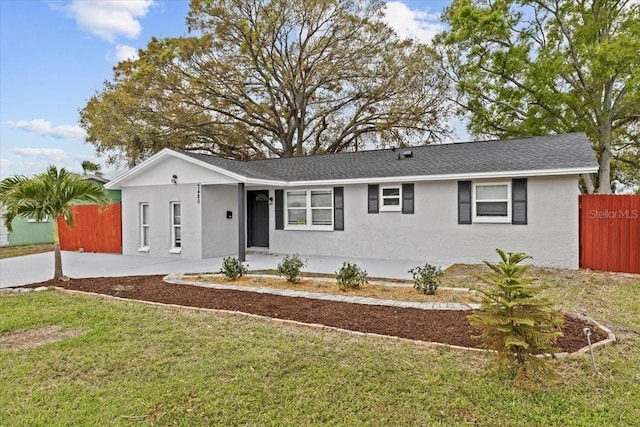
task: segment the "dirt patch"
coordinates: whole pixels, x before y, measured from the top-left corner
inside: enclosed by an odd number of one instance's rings
[[[48,326],[40,328],[13,332],[5,335],[0,335],[0,348],[14,350],[33,348],[42,345],[55,342],[81,335],[86,331],[82,329],[68,329],[64,330],[59,326]]]
[[[401,308],[378,305],[368,305],[295,297],[289,297],[245,291],[212,289],[195,286],[169,284],[162,281],[163,276],[129,276],[125,277],[75,279],[63,283],[50,281],[30,286],[58,286],[68,289],[104,294],[125,298],[196,307],[244,312],[276,318],[329,326],[356,331],[468,347],[480,347],[479,331],[471,327],[466,318],[472,311],[438,310],[424,310],[412,308]],[[565,315],[564,336],[556,344],[563,352],[573,352],[585,346],[586,341],[582,331],[589,324]],[[596,329],[591,337],[593,343],[606,339],[605,334]]]

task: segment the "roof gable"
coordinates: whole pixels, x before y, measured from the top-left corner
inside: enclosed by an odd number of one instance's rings
[[[180,184],[195,183],[203,183],[207,184],[220,183],[234,183],[243,181],[244,177],[222,168],[198,160],[179,152],[168,149],[165,149],[133,168],[121,174],[104,186],[108,189],[115,189],[130,186],[164,185],[172,183],[173,175],[177,176],[176,182]]]

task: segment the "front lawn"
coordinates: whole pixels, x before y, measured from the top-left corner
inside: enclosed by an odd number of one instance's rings
[[[17,246],[6,246],[0,247],[0,259],[20,256],[40,253],[53,251],[54,247],[52,243],[44,243],[42,244],[16,245]]]
[[[63,295],[53,291],[24,294],[0,295],[0,334],[54,325],[75,332],[62,341],[25,349],[0,348],[0,425],[124,425],[254,426],[275,425],[481,425],[521,426],[558,425],[640,425],[640,277],[593,273],[578,286],[566,277],[574,273],[555,271],[557,280],[549,294],[563,306],[583,312],[612,327],[620,341],[616,345],[596,351],[599,372],[594,372],[588,356],[558,361],[562,383],[535,392],[515,388],[510,381],[486,369],[491,358],[486,354],[442,348],[427,349],[390,340],[356,337],[349,334],[311,330],[242,317],[169,309],[92,297]],[[465,282],[453,269],[445,275],[449,285]]]

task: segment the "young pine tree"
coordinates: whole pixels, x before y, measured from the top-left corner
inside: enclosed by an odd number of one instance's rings
[[[502,259],[498,264],[484,263],[492,270],[479,277],[491,287],[487,289],[476,289],[483,295],[480,311],[468,317],[470,324],[482,331],[483,347],[497,351],[497,364],[515,370],[515,382],[520,383],[550,380],[553,376],[551,361],[547,355],[558,350],[553,346],[558,338],[563,335],[561,331],[563,316],[559,311],[554,309],[550,301],[539,294],[546,287],[533,285],[531,279],[523,277],[529,266],[519,264],[531,256],[521,253],[506,253],[499,249],[495,249]]]

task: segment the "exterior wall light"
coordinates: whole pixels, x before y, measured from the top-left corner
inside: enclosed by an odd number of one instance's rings
[[[173,184],[177,184],[178,176],[174,174],[172,177],[171,181]]]

